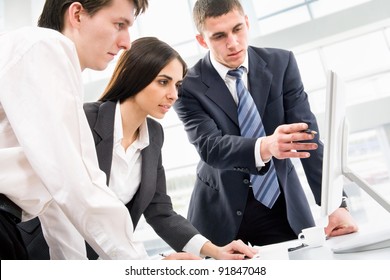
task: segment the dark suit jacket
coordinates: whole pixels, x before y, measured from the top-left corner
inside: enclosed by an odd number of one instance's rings
[[[165,173],[162,164],[161,150],[163,143],[163,130],[160,124],[153,119],[147,118],[150,141],[150,145],[141,151],[142,159],[142,170],[140,187],[131,201],[125,206],[128,208],[135,228],[142,214],[144,214],[146,221],[152,226],[156,233],[176,251],[181,251],[186,243],[195,235],[199,233],[191,224],[188,220],[173,211],[170,197],[167,194]],[[95,140],[100,169],[106,173],[108,185],[110,176],[113,148],[114,119],[115,113],[116,103],[108,101],[103,103],[97,102],[84,104],[84,109]]]
[[[189,207],[188,218],[202,234],[218,245],[226,244],[236,237],[246,205],[250,174],[263,174],[268,171],[269,163],[259,171],[255,166],[254,151],[255,139],[251,139],[240,137],[237,114],[237,107],[227,87],[212,65],[208,54],[190,69],[179,92],[179,98],[175,105],[175,109],[184,125],[191,143],[196,147],[201,159],[198,165],[196,182]],[[318,131],[317,122],[309,107],[308,97],[304,90],[296,62],[292,53],[284,50],[248,47],[249,61],[248,87],[262,118],[267,136],[272,134],[279,125],[300,122],[306,122],[311,129]],[[291,160],[274,160],[278,179],[285,196],[288,220],[293,230],[298,234],[302,228],[314,226],[314,221],[306,197]],[[317,203],[320,203],[323,148],[318,135],[315,140],[319,145],[318,151],[311,152],[311,158],[301,160],[309,183]]]

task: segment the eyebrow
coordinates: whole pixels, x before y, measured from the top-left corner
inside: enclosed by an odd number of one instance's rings
[[[118,18],[122,21],[124,21],[127,25],[128,27],[132,26],[133,23],[128,19],[124,17],[123,17]]]
[[[164,77],[171,81],[173,80],[173,78],[165,74],[161,74],[156,77]],[[183,79],[177,81],[178,83],[183,82]]]
[[[173,80],[173,78],[165,74],[161,74],[156,77],[164,77],[170,80]]]
[[[213,36],[210,37],[216,37],[227,34],[224,32],[217,32],[211,35]],[[232,30],[233,30],[243,25],[245,23],[239,23],[235,25]]]

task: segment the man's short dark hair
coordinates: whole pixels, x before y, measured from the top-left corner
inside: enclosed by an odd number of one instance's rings
[[[202,33],[204,25],[205,19],[212,17],[218,17],[228,13],[236,8],[240,13],[244,14],[243,8],[239,0],[198,0],[195,4],[193,10],[193,17],[195,25],[199,33]]]
[[[46,0],[41,14],[38,21],[38,26],[53,29],[61,32],[64,27],[64,16],[66,11],[71,4],[75,2],[79,2],[90,16],[92,16],[101,9],[110,5],[111,5],[113,0]],[[133,2],[135,7],[135,17],[142,13],[147,9],[148,5],[148,0],[127,0]]]

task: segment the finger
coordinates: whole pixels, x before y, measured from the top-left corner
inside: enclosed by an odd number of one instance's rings
[[[308,129],[308,125],[305,123],[295,123],[291,124],[288,124],[279,126],[277,129],[278,132],[283,132],[281,133],[289,134],[302,131]]]
[[[295,158],[308,158],[310,157],[310,153],[306,152],[288,151],[290,152],[281,152],[273,156],[276,157],[278,159]]]
[[[347,234],[352,233],[357,231],[357,228],[353,225],[344,225],[346,226],[341,226],[333,229],[330,234],[330,236],[338,236]]]
[[[328,235],[329,236],[338,236],[343,235],[348,233],[350,232],[347,232],[345,228],[335,228],[337,229],[333,229]]]
[[[277,149],[281,152],[289,152],[293,151],[294,152],[299,151],[299,152],[303,151],[316,150],[318,147],[319,146],[315,143],[305,143],[296,142],[292,142],[288,143],[278,144]]]
[[[305,151],[316,150],[318,148],[318,144],[314,143],[297,143],[293,142],[295,143],[290,143],[290,150]]]

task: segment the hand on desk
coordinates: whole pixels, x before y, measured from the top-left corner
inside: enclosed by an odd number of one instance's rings
[[[327,226],[325,229],[325,233],[327,237],[343,235],[351,233],[358,231],[358,227],[348,210],[344,208],[337,208],[329,217],[329,221]]]
[[[247,245],[240,240],[236,240],[222,247],[217,246],[209,242],[205,243],[201,250],[201,254],[209,256],[215,259],[222,260],[242,260],[246,258],[252,258],[258,253],[257,250]]]

